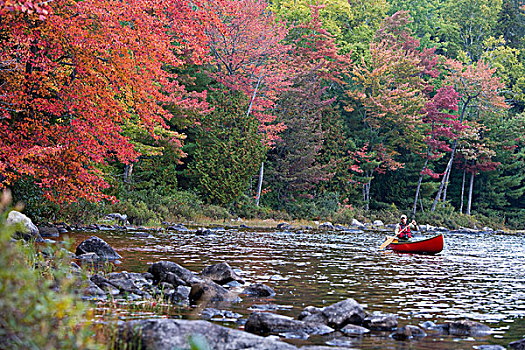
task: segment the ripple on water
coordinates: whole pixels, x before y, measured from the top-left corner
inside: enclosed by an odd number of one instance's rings
[[[509,235],[478,235],[450,234],[445,236],[446,248],[439,256],[410,255],[377,250],[384,237],[384,233],[321,233],[313,231],[303,234],[264,232],[223,231],[207,236],[198,236],[191,232],[168,235],[158,232],[148,231],[154,238],[139,238],[131,234],[115,233],[105,231],[96,233],[113,246],[124,258],[116,270],[143,272],[147,270],[147,264],[161,259],[174,261],[195,272],[199,272],[207,265],[227,260],[232,267],[240,269],[244,278],[251,282],[262,282],[273,288],[278,294],[267,300],[267,304],[286,305],[276,312],[296,317],[305,306],[310,305],[321,307],[351,297],[367,307],[368,312],[379,311],[399,314],[399,324],[418,324],[421,319],[439,322],[468,318],[486,323],[497,329],[498,336],[504,339],[510,325],[512,332],[525,334],[524,322],[513,323],[525,317],[525,250],[522,237]],[[418,349],[463,349],[465,345],[452,345],[457,342],[444,338],[418,342]],[[352,344],[357,348],[398,349],[388,336],[378,343],[371,337],[366,337]],[[246,316],[252,306],[260,303],[251,297],[231,307]],[[90,232],[73,236],[80,241],[94,234]],[[467,341],[463,338],[456,340],[461,343]],[[317,342],[322,345],[327,339]]]

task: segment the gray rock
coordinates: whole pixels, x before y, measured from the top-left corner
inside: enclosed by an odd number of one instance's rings
[[[481,323],[469,320],[461,320],[459,321],[455,321],[451,323],[444,324],[443,328],[446,333],[450,335],[467,336],[485,336],[491,333],[491,328]]]
[[[116,295],[120,293],[120,291],[118,288],[111,284],[109,280],[102,276],[98,274],[94,275],[90,277],[91,282],[95,283],[99,288],[108,293],[112,295]]]
[[[349,324],[340,329],[340,330],[344,335],[349,336],[359,336],[370,332],[370,330],[364,327],[356,325]]]
[[[122,293],[134,294],[140,296],[147,296],[149,293],[150,286],[147,280],[140,274],[134,274],[123,272],[121,273],[112,273],[108,275],[108,280],[111,285],[118,289]]]
[[[88,253],[93,253],[97,254],[100,258],[104,259],[113,260],[122,258],[112,247],[103,240],[95,236],[93,236],[79,244],[76,249],[76,255],[80,255]]]
[[[506,348],[502,346],[498,345],[481,345],[477,346],[474,346],[474,349],[479,350],[505,350]]]
[[[365,225],[356,219],[352,219],[351,226],[362,228],[366,226]]]
[[[319,225],[319,229],[331,230],[335,229],[333,224],[330,222],[324,222]]]
[[[191,293],[191,288],[187,286],[179,286],[174,289],[167,291],[164,298],[173,304],[188,304],[190,303],[189,299],[190,291]]]
[[[107,300],[107,296],[105,291],[100,288],[94,283],[90,281],[89,280],[89,285],[82,290],[82,299],[85,300],[99,301],[103,301]]]
[[[256,283],[249,286],[243,290],[242,294],[246,294],[251,296],[260,297],[266,297],[273,296],[276,294],[274,290],[268,286],[265,285],[260,283]]]
[[[95,253],[86,253],[84,254],[83,254],[76,256],[76,259],[87,261],[89,261],[104,260]]]
[[[203,277],[211,280],[218,284],[223,285],[229,282],[236,281],[240,283],[244,283],[244,281],[236,274],[227,262],[220,263],[208,266],[202,270],[201,275]]]
[[[323,324],[316,324],[295,320],[290,317],[264,312],[254,312],[249,316],[244,329],[249,332],[261,335],[288,333],[296,333],[301,332],[307,334],[316,334],[321,335],[330,333],[334,331],[333,329]]]
[[[293,229],[293,226],[288,223],[284,222],[283,223],[279,223],[277,226],[277,229],[280,230],[288,230]]]
[[[126,225],[128,217],[127,214],[115,213],[111,213],[107,215],[106,214],[105,219],[111,219],[116,220],[122,225]]]
[[[363,322],[363,326],[371,330],[382,331],[388,331],[392,330],[396,328],[398,324],[397,320],[397,316],[392,314],[374,314],[366,317]]]
[[[326,307],[322,309],[322,314],[326,320],[327,325],[336,329],[340,329],[348,324],[361,324],[366,316],[365,312],[363,308],[358,302],[353,299],[349,298],[349,299],[344,300]]]
[[[42,237],[55,237],[53,238],[59,237],[59,229],[53,226],[41,226],[39,227],[38,228],[39,232]]]
[[[193,304],[204,301],[233,301],[237,298],[230,294],[229,294],[228,290],[212,281],[204,281],[198,283],[192,284],[191,289],[189,296],[189,301]]]
[[[42,242],[43,240],[36,225],[34,225],[30,218],[23,214],[14,210],[9,213],[6,222],[6,226],[16,226],[17,228],[14,235],[15,238],[21,238],[25,240],[34,240],[37,242]]]
[[[166,282],[171,283],[175,285],[179,282],[174,282],[174,278],[170,281],[165,279],[169,272],[170,273],[174,274],[178,280],[182,280],[185,285],[190,285],[194,283],[202,282],[202,279],[198,278],[194,273],[176,263],[169,261],[160,261],[153,264],[148,268],[148,272],[153,275],[153,283],[157,284],[160,282]]]
[[[228,310],[220,310],[213,308],[207,308],[202,311],[201,316],[204,320],[229,320],[236,320],[242,318],[242,315]]]
[[[119,325],[117,338],[115,344],[115,350],[124,349],[158,350],[191,349],[187,339],[193,336],[199,336],[204,338],[210,349],[225,350],[297,350],[295,346],[271,338],[267,338],[241,331],[224,327],[205,321],[195,321],[171,319],[147,319],[130,321]]]
[[[416,338],[421,338],[426,336],[427,334],[420,328],[416,326],[410,325],[406,325],[408,326],[401,327],[394,333],[392,335],[393,338],[397,340],[408,340],[418,337]]]
[[[373,222],[373,226],[377,226],[380,227],[384,226],[384,222],[380,220],[376,220]]]
[[[525,339],[521,339],[523,340],[520,340],[509,343],[509,347],[515,350],[525,350]]]
[[[177,224],[175,225],[171,225],[167,227],[167,230],[171,230],[181,232],[189,232],[190,230],[188,228],[181,224]]]

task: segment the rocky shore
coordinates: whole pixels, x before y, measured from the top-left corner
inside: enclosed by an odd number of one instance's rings
[[[274,295],[275,291],[267,285],[244,280],[240,270],[231,267],[226,261],[205,267],[201,272],[194,272],[172,261],[158,261],[145,267],[142,273],[119,272],[107,273],[97,272],[88,276],[87,282],[79,291],[83,299],[90,301],[123,300],[156,300],[160,298],[165,302],[182,307],[193,308],[199,312],[200,320],[160,319],[141,319],[119,323],[115,348],[160,349],[189,348],[188,339],[198,337],[213,349],[297,349],[284,339],[307,339],[313,336],[329,335],[330,339],[325,346],[304,346],[300,349],[347,349],[353,338],[387,333],[390,337],[398,341],[417,341],[426,337],[439,337],[445,335],[465,337],[482,337],[491,334],[492,329],[486,325],[467,319],[440,324],[428,321],[420,324],[399,326],[396,314],[370,313],[354,299],[346,299],[324,307],[306,306],[296,318],[278,314],[279,308],[272,308],[270,303],[267,308],[253,309],[247,318],[226,308],[242,298],[260,299]],[[74,229],[80,229],[84,231],[124,229],[144,233],[148,230],[116,225],[97,225],[71,228],[64,224],[47,226],[43,229],[22,218],[22,226],[26,227],[19,237],[37,239],[57,237],[61,233]],[[120,255],[100,237],[93,236],[78,245],[71,257],[80,261],[101,262],[121,259]],[[391,232],[391,227],[375,221],[373,225],[356,224],[348,227],[321,222],[317,228],[294,226],[284,222],[276,228],[285,232],[306,231],[316,229],[347,232],[371,229],[378,231]],[[168,224],[164,229],[148,229],[178,232],[192,232],[198,235],[209,235],[229,228],[205,228],[189,229],[183,225]],[[494,232],[486,228],[481,230],[464,229],[453,233],[468,234],[482,234]],[[237,329],[217,325],[212,321],[227,319],[237,325]],[[421,230],[428,232],[442,232],[447,229],[421,225]],[[513,349],[525,349],[525,341],[517,341],[508,345]],[[498,345],[483,346],[484,350],[505,349]],[[74,262],[72,268],[74,272],[80,269]]]

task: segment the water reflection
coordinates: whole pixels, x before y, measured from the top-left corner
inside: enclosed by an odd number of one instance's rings
[[[445,251],[436,256],[404,254],[377,250],[385,234],[367,231],[361,234],[316,232],[300,233],[288,233],[232,230],[204,236],[196,235],[190,232],[182,233],[152,232],[152,237],[138,237],[132,234],[105,231],[95,233],[116,249],[123,256],[122,263],[115,269],[133,272],[145,272],[149,264],[159,260],[172,260],[195,272],[200,272],[205,266],[224,261],[241,270],[241,277],[249,281],[265,283],[277,292],[276,296],[263,302],[248,298],[242,302],[231,306],[232,311],[247,315],[258,305],[270,302],[281,306],[277,313],[296,317],[306,305],[323,306],[351,297],[367,307],[368,312],[378,311],[398,314],[400,325],[409,324],[416,325],[428,319],[438,323],[448,320],[468,318],[488,324],[497,331],[486,340],[473,340],[429,337],[416,343],[408,342],[400,344],[387,337],[367,337],[347,340],[355,348],[382,349],[434,349],[445,348],[456,349],[471,348],[477,344],[508,344],[509,334],[525,334],[524,322],[515,322],[525,316],[525,251],[522,237],[510,235],[447,235]],[[78,243],[93,233],[75,233],[74,238]],[[310,340],[321,344],[331,341],[324,338]]]

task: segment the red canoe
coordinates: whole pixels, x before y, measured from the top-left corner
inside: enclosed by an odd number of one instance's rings
[[[396,242],[392,243],[386,248],[397,252],[415,253],[422,254],[437,254],[443,250],[444,243],[444,239],[443,234],[441,234],[422,240],[417,241],[401,242]]]

